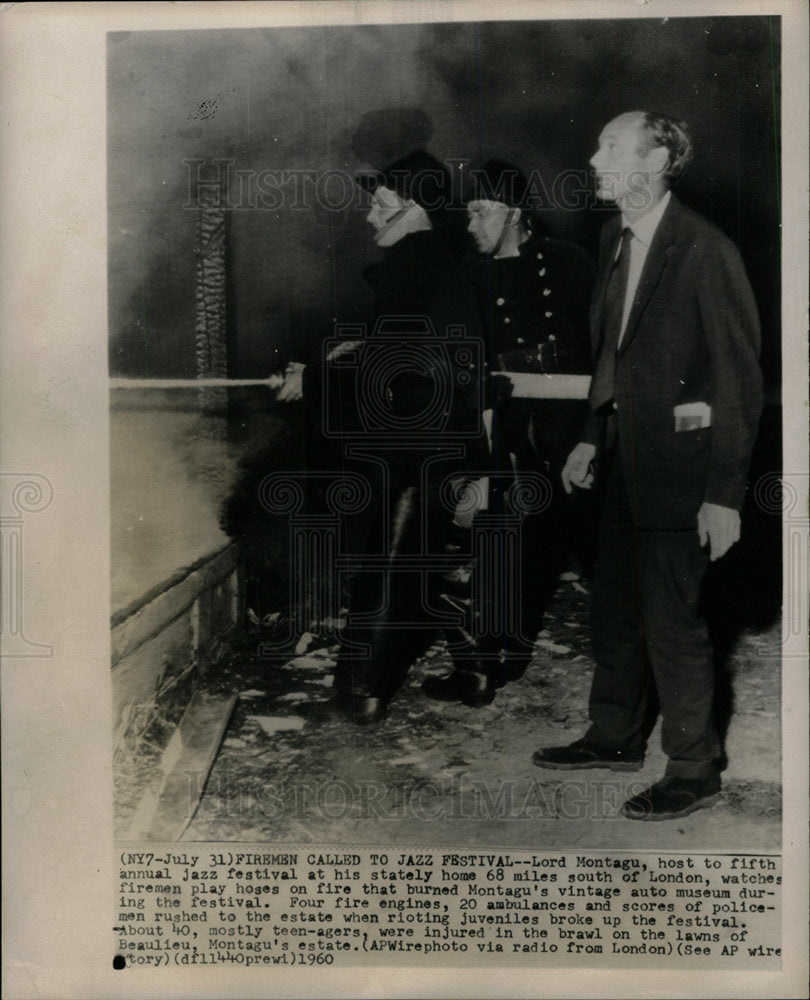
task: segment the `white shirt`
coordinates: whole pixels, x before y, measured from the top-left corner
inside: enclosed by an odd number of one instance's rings
[[[623,314],[621,330],[617,346],[621,344],[646,258],[655,233],[671,197],[671,192],[667,191],[663,198],[646,214],[632,223],[622,214],[622,226],[631,229],[632,237],[630,244],[630,260],[627,286]]]

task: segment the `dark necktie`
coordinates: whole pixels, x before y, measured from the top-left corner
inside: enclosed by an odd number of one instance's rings
[[[615,359],[621,331],[628,282],[630,259],[630,244],[633,234],[631,229],[626,227],[623,231],[618,256],[614,258],[606,290],[603,309],[602,341],[589,394],[590,405],[596,412],[614,399]]]

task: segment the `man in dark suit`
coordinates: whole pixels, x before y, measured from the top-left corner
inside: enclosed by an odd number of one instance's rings
[[[644,722],[648,667],[655,681],[662,715],[662,745],[668,759],[665,778],[623,804],[623,815],[637,820],[681,817],[716,800],[720,789],[720,745],[713,721],[713,661],[707,626],[700,609],[701,585],[708,562],[718,559],[738,540],[746,478],[762,404],[758,315],[738,250],[718,229],[679,202],[670,189],[692,155],[685,124],[664,115],[635,112],[619,116],[604,128],[592,161],[600,199],[615,202],[622,212],[604,226],[591,314],[591,334],[595,365],[585,430],[562,472],[565,489],[591,487],[595,474],[605,478],[605,497],[593,587],[592,636],[596,665],[589,702],[591,725],[585,737],[568,746],[544,748],[533,754],[534,763],[544,768],[640,770],[645,748]]]

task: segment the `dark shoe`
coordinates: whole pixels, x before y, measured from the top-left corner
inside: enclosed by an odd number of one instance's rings
[[[599,768],[607,768],[614,771],[638,771],[642,768],[644,754],[642,748],[631,748],[620,750],[612,750],[600,747],[583,738],[567,746],[542,748],[533,754],[532,760],[535,765],[546,768],[568,770]]]
[[[712,805],[718,800],[720,793],[720,779],[715,777],[708,779],[686,779],[675,777],[667,777],[640,794],[628,800],[622,807],[622,814],[629,819],[656,821],[683,817],[698,809]]]
[[[495,696],[495,687],[487,673],[460,670],[456,669],[449,676],[440,678],[433,676],[426,678],[421,688],[429,698],[442,701],[459,701],[469,707],[478,708],[490,704]]]
[[[344,696],[339,699],[340,706],[346,718],[358,725],[372,725],[380,722],[386,716],[387,704],[383,699],[375,697],[351,696]]]

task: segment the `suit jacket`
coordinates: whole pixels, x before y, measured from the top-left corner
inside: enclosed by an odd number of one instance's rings
[[[613,412],[589,415],[583,439],[599,446],[604,439],[605,421],[614,421],[624,479],[640,529],[677,530],[693,528],[698,509],[704,501],[736,509],[742,508],[748,470],[762,405],[762,377],[758,361],[760,334],[757,309],[739,253],[731,241],[712,224],[679,202],[673,195],[656,231],[645,262],[616,361]],[[608,276],[621,231],[621,219],[617,216],[603,227],[591,315],[591,343],[595,359],[602,346],[602,316]],[[710,408],[710,426],[676,429],[676,407],[703,402]]]

